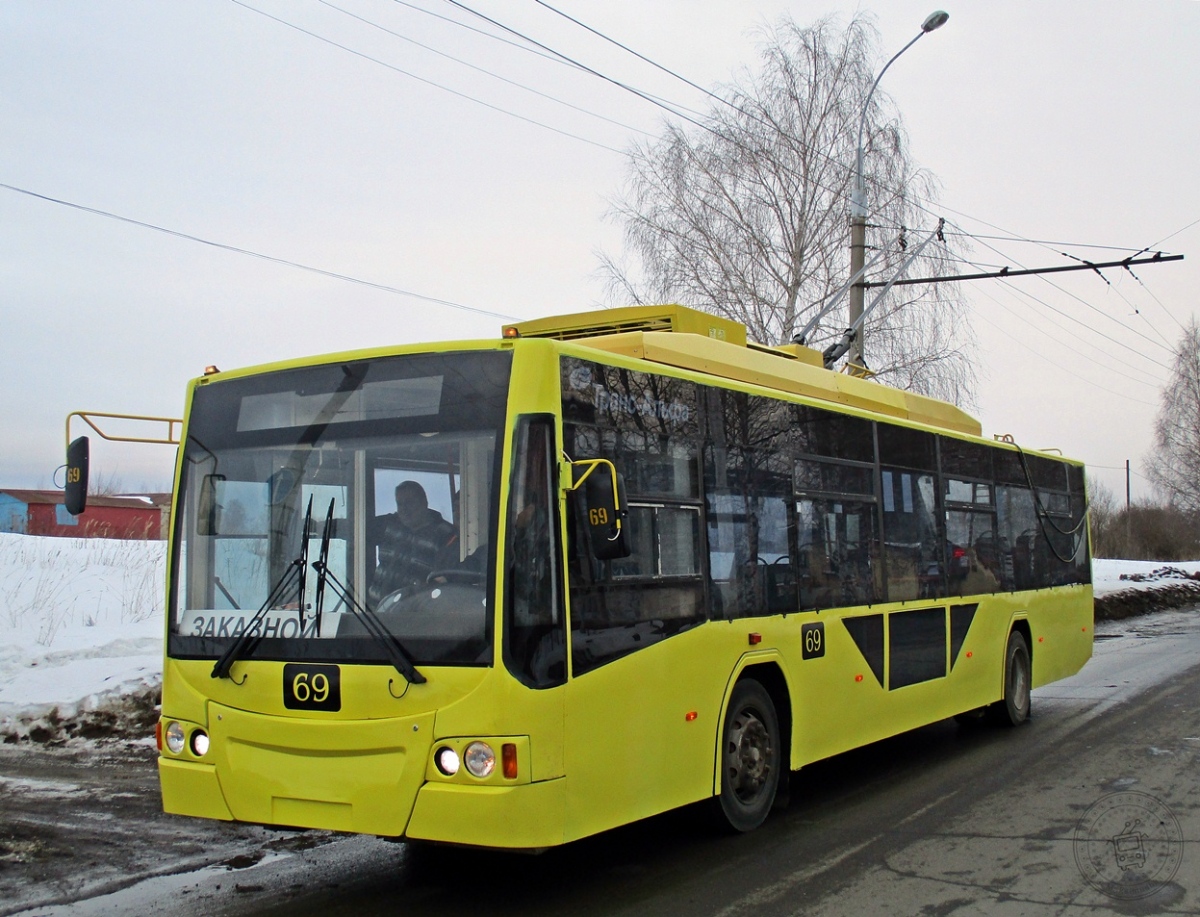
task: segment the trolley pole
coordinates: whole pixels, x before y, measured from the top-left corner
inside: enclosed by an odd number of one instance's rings
[[[852,192],[850,216],[851,241],[850,260],[850,276],[854,277],[863,267],[865,260],[865,239],[868,210],[863,167],[863,135],[870,104],[877,86],[891,64],[924,35],[941,27],[950,18],[948,13],[939,10],[930,14],[922,23],[921,31],[887,62],[873,83],[864,104],[858,130],[854,184]],[[862,315],[864,306],[865,278],[860,278],[851,287],[849,295],[849,327],[853,328]],[[864,327],[859,329],[852,342],[847,359],[851,366],[865,366],[863,352]]]

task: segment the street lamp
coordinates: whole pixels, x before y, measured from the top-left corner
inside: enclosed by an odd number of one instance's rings
[[[863,108],[858,129],[855,178],[851,199],[851,263],[850,267],[851,287],[849,297],[849,327],[853,328],[862,315],[865,289],[863,285],[865,279],[861,275],[865,258],[865,238],[867,215],[866,194],[863,172],[863,134],[871,100],[880,81],[892,63],[922,37],[944,25],[950,16],[947,12],[939,10],[930,14],[921,25],[921,31],[887,62],[873,83]],[[863,366],[863,348],[862,344],[865,328],[860,328],[851,345],[848,357],[849,365]]]

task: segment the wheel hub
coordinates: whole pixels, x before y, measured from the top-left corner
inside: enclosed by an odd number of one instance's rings
[[[764,723],[752,713],[747,711],[740,714],[732,724],[725,756],[730,786],[740,800],[751,800],[762,791],[770,776],[772,747],[769,733]]]

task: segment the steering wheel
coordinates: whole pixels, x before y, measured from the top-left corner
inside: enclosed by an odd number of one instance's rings
[[[482,585],[484,574],[480,571],[455,568],[454,569],[436,570],[429,573],[426,579],[426,585],[432,585],[452,583],[468,585]]]

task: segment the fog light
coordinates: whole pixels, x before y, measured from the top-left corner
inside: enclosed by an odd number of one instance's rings
[[[185,735],[184,730],[180,723],[172,721],[167,726],[165,732],[165,742],[168,749],[172,754],[179,754],[183,750],[185,739]]]
[[[209,749],[210,745],[210,740],[206,733],[202,730],[196,730],[192,735],[190,746],[194,755],[198,757],[203,757]]]
[[[489,776],[494,769],[496,761],[494,751],[486,742],[476,741],[469,744],[465,751],[464,760],[467,769],[474,777],[483,778]]]
[[[458,772],[460,765],[459,755],[452,748],[446,747],[441,747],[435,754],[435,764],[438,770],[445,776],[452,776]]]

